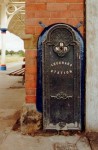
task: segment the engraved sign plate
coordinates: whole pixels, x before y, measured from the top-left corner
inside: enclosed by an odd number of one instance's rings
[[[80,50],[80,45],[78,39],[76,38],[76,34],[74,29],[68,25],[64,24],[58,24],[50,28],[47,34],[46,38],[42,44],[43,48],[42,49],[42,76],[43,96],[43,123],[44,129],[68,130],[73,130],[71,129],[80,130],[81,128],[81,91],[80,93],[81,82],[80,78],[81,78],[81,71]]]

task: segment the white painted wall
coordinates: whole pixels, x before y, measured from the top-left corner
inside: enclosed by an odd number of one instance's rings
[[[86,41],[87,39],[86,46],[86,62],[87,60],[86,69],[86,102],[86,130],[89,131],[97,131],[98,133],[98,0],[86,0]]]

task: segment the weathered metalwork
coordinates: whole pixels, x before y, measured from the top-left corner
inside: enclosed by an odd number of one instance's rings
[[[42,54],[42,61],[43,89],[43,125],[45,129],[50,129],[65,130],[74,129],[78,130],[81,129],[81,87],[80,89],[81,82],[81,78],[80,80],[81,74],[80,49],[80,45],[78,39],[76,38],[76,34],[73,28],[67,25],[63,24],[59,24],[50,28],[47,35],[45,40],[42,45],[43,45]]]

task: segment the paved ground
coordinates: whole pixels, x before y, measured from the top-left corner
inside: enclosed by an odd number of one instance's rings
[[[90,133],[87,133],[87,137],[89,140],[90,145],[92,150],[98,150],[98,133],[92,133],[94,132]]]
[[[22,82],[22,77],[17,77],[9,76],[8,73],[14,70],[21,68],[21,66],[22,62],[17,62],[19,63],[15,63],[9,64],[7,66],[7,71],[0,71],[0,131],[2,131],[6,129],[6,127],[12,127],[13,124],[15,124],[17,118],[19,113],[18,113],[22,106],[25,101],[25,89],[23,84],[22,86],[21,80]]]
[[[16,132],[12,132],[8,134],[2,143],[0,147],[0,150],[91,150],[90,146],[89,145],[88,140],[84,137],[81,138],[81,137],[77,135],[71,136],[67,136],[69,137],[59,135],[58,137],[58,135],[43,137],[45,136],[37,136],[33,137],[21,135],[21,134]]]
[[[18,131],[13,131],[12,129],[18,118],[19,118],[20,113],[19,109],[20,110],[24,102],[25,98],[25,92],[24,87],[21,83],[22,79],[21,77],[14,77],[7,75],[10,71],[17,69],[19,69],[19,67],[21,67],[20,63],[16,64],[14,64],[8,65],[8,70],[4,72],[0,72],[0,150],[98,150],[98,133],[77,134],[75,134],[71,136],[67,134],[64,135],[66,136],[60,135],[47,135],[41,134],[40,136],[36,135],[32,137],[32,136],[27,135],[23,135]]]
[[[23,104],[23,103],[25,99],[25,91],[24,87],[21,82],[22,81],[22,77],[15,77],[7,75],[10,72],[17,69],[21,68],[21,63],[11,63],[13,64],[9,64],[7,67],[7,71],[0,71],[0,108],[5,109],[20,109]]]

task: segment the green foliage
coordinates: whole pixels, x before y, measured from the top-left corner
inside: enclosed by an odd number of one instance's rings
[[[18,55],[22,57],[25,57],[25,52],[22,50],[20,50],[16,52],[12,50],[8,51],[10,50],[6,50],[6,55],[12,55],[10,56],[17,55]],[[0,50],[0,56],[1,54],[1,48]]]
[[[6,51],[6,55],[12,55],[10,56],[16,55],[20,55],[18,56],[24,57],[25,56],[25,52],[22,50],[20,50],[16,52],[12,50],[8,51],[7,49]],[[0,56],[1,54],[1,49],[0,51]]]
[[[14,55],[16,53],[12,50],[10,51],[9,52],[10,55]]]
[[[20,50],[17,52],[18,55],[24,57],[25,55],[24,51]]]
[[[6,51],[6,55],[9,55],[9,51],[7,49]]]

